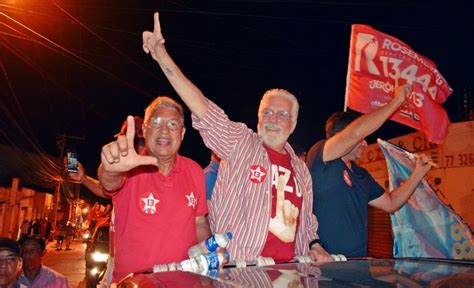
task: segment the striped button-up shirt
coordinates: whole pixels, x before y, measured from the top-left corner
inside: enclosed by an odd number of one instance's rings
[[[260,254],[266,242],[271,214],[271,162],[260,137],[243,123],[232,122],[220,107],[208,100],[208,109],[206,115],[201,119],[193,115],[193,127],[199,131],[206,146],[215,152],[221,159],[218,175],[209,206],[209,217],[211,230],[215,233],[232,232],[234,237],[227,248],[232,260],[254,261]],[[297,232],[295,250],[295,255],[306,255],[308,251],[308,245],[311,240],[318,238],[316,217],[312,213],[312,204],[313,198],[311,177],[305,163],[296,156],[290,145],[286,143],[285,148],[291,157],[291,164],[295,173],[295,184],[302,194],[303,199],[300,214],[300,222]],[[258,175],[254,171],[258,169]]]

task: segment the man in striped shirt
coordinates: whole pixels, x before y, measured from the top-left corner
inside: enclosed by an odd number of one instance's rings
[[[158,63],[175,90],[193,113],[193,127],[199,130],[205,144],[221,158],[220,168],[210,204],[210,223],[213,233],[230,231],[235,235],[228,248],[232,260],[254,261],[259,256],[271,257],[277,261],[287,261],[298,255],[310,255],[312,259],[322,262],[331,261],[331,257],[318,242],[316,217],[312,214],[312,186],[310,174],[304,162],[297,157],[286,140],[296,127],[299,106],[296,97],[288,91],[281,89],[273,89],[266,92],[261,100],[258,116],[258,133],[254,132],[244,124],[231,121],[222,109],[205,97],[202,93],[180,70],[166,51],[157,12],[154,17],[154,32],[143,32],[143,47]]]

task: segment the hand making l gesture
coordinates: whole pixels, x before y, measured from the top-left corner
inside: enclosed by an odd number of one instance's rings
[[[111,172],[126,172],[136,167],[143,165],[157,165],[157,159],[152,156],[145,156],[137,154],[134,148],[135,127],[134,118],[131,116],[127,116],[127,129],[125,135],[119,135],[116,140],[102,147],[101,157],[101,161],[104,171]]]

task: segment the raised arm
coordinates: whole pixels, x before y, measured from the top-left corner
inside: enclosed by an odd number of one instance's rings
[[[412,86],[407,84],[399,87],[395,84],[395,96],[391,102],[380,108],[361,116],[352,122],[346,127],[344,129],[328,139],[324,147],[323,156],[323,161],[327,162],[342,157],[348,153],[361,141],[382,126],[385,121],[404,103],[405,99],[411,92]]]
[[[122,186],[125,180],[125,172],[142,165],[158,165],[156,157],[138,155],[134,148],[134,141],[135,129],[134,118],[131,116],[127,116],[127,127],[126,134],[117,136],[117,140],[103,146],[101,154],[101,164],[98,170],[98,176],[100,183],[105,190],[110,191],[116,191]]]
[[[106,194],[99,181],[87,175],[85,175],[82,184],[94,194],[97,196],[104,198],[109,198],[111,197],[107,194]]]
[[[431,168],[432,166],[432,161],[430,157],[424,154],[419,154],[421,155],[416,155],[416,162],[415,169],[407,180],[397,188],[390,192],[386,192],[381,196],[369,202],[369,205],[387,212],[392,213],[396,211],[402,207],[408,200],[414,192],[421,181]]]
[[[152,58],[157,61],[162,70],[179,96],[185,103],[192,112],[195,115],[200,118],[204,117],[207,111],[207,102],[201,91],[184,75],[168,53],[164,45],[165,41],[162,35],[159,17],[157,11],[154,15],[154,28],[153,32],[147,31],[143,32],[143,48],[145,52],[151,54]]]
[[[76,182],[82,184],[95,195],[104,198],[110,198],[108,194],[105,194],[103,189],[98,180],[91,177],[86,174],[84,169],[81,163],[79,162],[78,161],[77,173],[68,172],[69,178],[70,178]]]

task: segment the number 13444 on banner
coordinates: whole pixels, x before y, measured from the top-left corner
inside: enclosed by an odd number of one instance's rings
[[[412,85],[412,92],[403,106],[390,119],[424,132],[430,142],[439,143],[443,142],[446,136],[450,122],[446,112],[441,105],[452,92],[447,82],[437,69],[433,62],[415,51],[405,43],[391,36],[378,31],[369,26],[356,24],[352,26],[345,100],[345,106],[362,113],[367,113],[386,104],[393,98],[395,78],[400,85],[407,83]]]

